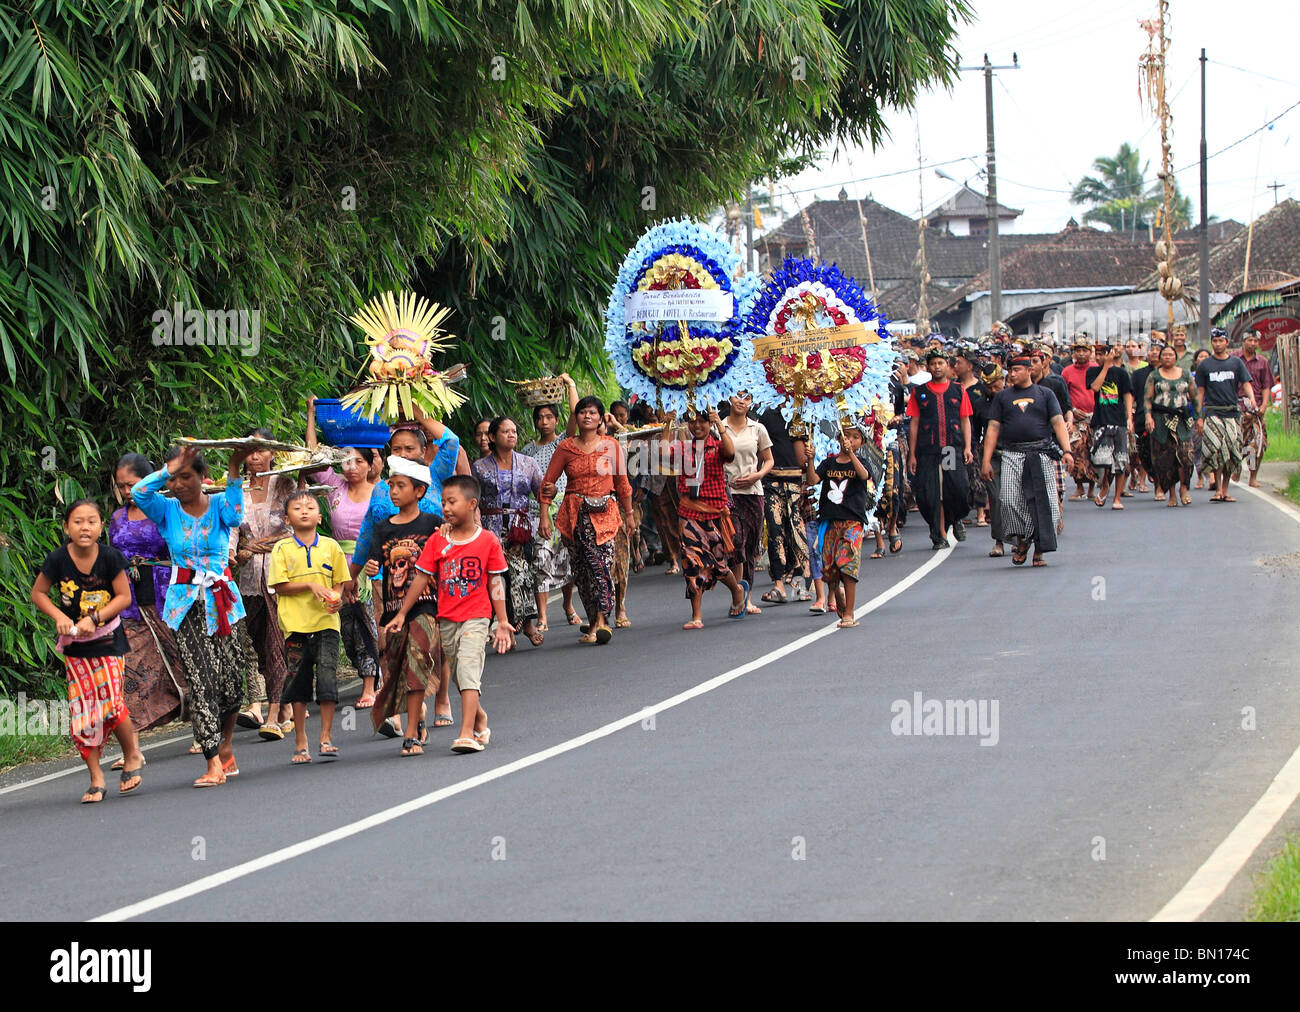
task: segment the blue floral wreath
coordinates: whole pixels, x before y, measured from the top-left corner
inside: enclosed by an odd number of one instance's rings
[[[832,297],[836,308],[852,322],[875,324],[880,343],[864,346],[865,360],[861,377],[842,393],[849,413],[858,418],[871,411],[876,403],[890,404],[889,383],[896,356],[891,346],[886,319],[853,277],[844,275],[836,265],[815,264],[806,258],[787,257],[780,267],[762,287],[746,320],[745,330],[753,335],[766,336],[776,335],[775,319],[788,301],[810,286]],[[801,418],[809,425],[815,457],[818,461],[839,450],[838,441],[827,436],[818,423],[825,421],[838,425],[841,413],[834,397],[820,400],[805,400],[800,409]],[[788,422],[794,415],[794,400],[773,386],[761,360],[753,363],[747,385],[758,407],[778,407]],[[892,445],[896,438],[894,430],[886,430],[886,446]],[[829,326],[835,321],[828,318],[816,322]]]
[[[734,295],[734,315],[727,321],[686,321],[690,339],[716,354],[701,381],[694,385],[695,402],[700,406],[713,405],[744,388],[753,355],[752,340],[745,332],[744,322],[757,296],[759,278],[748,272],[732,281],[743,261],[724,236],[695,221],[685,219],[665,221],[648,229],[629,252],[620,269],[607,306],[605,347],[621,387],[653,404],[657,399],[666,411],[684,412],[691,393],[685,378],[658,378],[637,359],[650,353],[657,337],[661,345],[680,339],[680,327],[675,322],[665,326],[659,335],[654,325],[626,323],[625,299],[628,294],[639,290],[646,276],[668,262],[689,262],[692,276],[707,275],[719,290]],[[715,342],[730,342],[725,355]]]

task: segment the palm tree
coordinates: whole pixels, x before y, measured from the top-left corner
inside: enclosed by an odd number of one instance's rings
[[[1082,219],[1087,224],[1103,225],[1114,231],[1130,231],[1153,220],[1162,202],[1162,184],[1157,180],[1148,185],[1145,177],[1151,163],[1140,164],[1140,152],[1125,141],[1114,156],[1101,156],[1094,161],[1095,176],[1084,176],[1074,187],[1071,194],[1071,203],[1089,206]],[[1174,229],[1189,224],[1191,217],[1191,199],[1179,193],[1175,182],[1175,193],[1171,213]]]

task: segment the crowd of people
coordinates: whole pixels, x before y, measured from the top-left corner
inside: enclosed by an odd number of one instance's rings
[[[1188,351],[1184,333],[1123,345],[1077,337],[1067,355],[1035,341],[948,342],[936,335],[901,344],[887,403],[828,432],[838,449],[818,461],[808,426],[776,407],[756,412],[747,391],[675,418],[643,402],[606,405],[562,375],[568,401],[480,420],[468,445],[439,420],[421,416],[393,427],[386,449],[343,446],[340,466],[273,474],[271,450],[256,445],[233,450],[223,484],[212,482],[205,456],[189,443],[170,447],[160,468],[137,452],[122,455],[112,475],[120,506],[105,523],[95,500],[77,500],[65,510],[65,543],[43,562],[31,599],[53,621],[66,666],[73,739],[91,775],[82,803],[102,802],[107,787],[98,756],[111,733],[122,747],[120,794],[134,793],[144,781],[138,733],[188,714],[195,753],[207,762],[194,787],[217,787],[238,774],[233,734],[242,725],[269,742],[294,737],[288,760],[297,767],[342,756],[332,737],[342,653],[362,681],[356,708],[370,710],[375,732],[401,740],[400,756],[423,755],[430,729],[454,726],[451,686],[455,681],[461,713],[452,752],[480,753],[492,738],[481,696],[486,654],[545,645],[552,594],[582,645],[608,645],[631,621],[628,574],[657,564],[682,577],[689,613],[682,630],[704,629],[706,592],[721,584],[729,594],[726,617],[737,621],[795,601],[817,616],[834,609],[840,630],[853,628],[865,544],[873,561],[901,551],[909,513],[917,511],[935,551],[967,539],[967,524],[990,529],[990,555],[1040,567],[1058,546],[1067,491],[1118,512],[1135,493],[1185,507],[1208,476],[1215,503],[1234,502],[1230,486],[1246,470],[1253,485],[1268,442],[1263,417],[1274,379],[1252,333],[1237,356],[1217,329],[1204,356]],[[317,447],[314,400],[308,398],[305,443]],[[308,704],[319,710],[315,757],[307,736]],[[765,545],[770,589],[754,593]],[[275,439],[260,427],[245,436]]]

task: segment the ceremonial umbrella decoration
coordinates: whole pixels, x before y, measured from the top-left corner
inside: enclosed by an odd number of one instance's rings
[[[757,295],[758,277],[742,270],[742,260],[724,236],[693,220],[671,220],[654,226],[645,232],[624,259],[606,311],[606,348],[621,387],[660,408],[681,413],[695,408],[696,404],[713,405],[742,389],[752,354],[750,338],[744,333],[743,322]]]
[[[818,423],[824,421],[839,425],[847,419],[859,420],[868,413],[887,422],[892,415],[888,393],[890,374],[896,357],[890,345],[887,322],[855,280],[842,274],[835,265],[818,265],[809,260],[789,257],[762,287],[746,320],[746,330],[754,335],[754,360],[747,383],[757,407],[779,407],[795,429],[808,422],[817,459],[839,449]],[[894,440],[893,430],[886,430],[888,443]]]
[[[464,396],[449,385],[465,377],[465,365],[455,365],[443,373],[433,368],[430,356],[433,352],[445,350],[454,335],[445,332],[441,325],[451,310],[409,292],[387,292],[370,301],[350,318],[366,333],[371,356],[368,368],[371,379],[342,398],[341,406],[369,419],[379,416],[389,423],[412,420],[416,406],[428,417],[441,417],[451,413],[464,401]]]

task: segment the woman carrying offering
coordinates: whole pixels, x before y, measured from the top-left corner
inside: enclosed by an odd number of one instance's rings
[[[144,515],[131,496],[132,486],[155,470],[150,460],[139,454],[126,454],[118,461],[114,476],[116,492],[124,505],[111,515],[108,542],[126,558],[132,602],[120,615],[129,647],[123,681],[124,691],[133,726],[137,732],[170,722],[182,712],[186,691],[180,659],[172,632],[160,617],[171,573],[166,543],[156,525]],[[111,768],[121,768],[124,760],[120,758]]]
[[[1177,351],[1171,344],[1160,348],[1158,366],[1147,378],[1144,395],[1146,429],[1151,438],[1151,455],[1156,488],[1168,494],[1168,507],[1178,507],[1180,494],[1183,506],[1192,504],[1189,490],[1193,469],[1193,435],[1189,406],[1199,415],[1199,392],[1192,377],[1177,365]],[[1181,484],[1181,493],[1175,488]]]
[[[103,801],[106,780],[98,762],[107,734],[114,733],[123,750],[124,768],[121,775],[120,794],[132,793],[141,786],[144,761],[129,716],[123,690],[124,656],[128,648],[119,614],[132,602],[125,558],[117,549],[99,544],[103,523],[98,506],[90,499],[79,499],[65,510],[64,527],[67,543],[47,556],[29,593],[32,603],[55,622],[58,634],[56,649],[64,655],[72,737],[90,774],[91,784],[80,800],[83,804]],[[56,590],[58,603],[51,599],[50,590]]]
[[[505,577],[507,617],[510,625],[527,636],[534,646],[541,646],[545,636],[537,627],[537,593],[532,561],[533,539],[529,510],[530,502],[540,489],[542,474],[535,459],[516,451],[517,427],[510,417],[499,416],[491,420],[489,428],[490,454],[474,462],[471,469],[481,488],[479,507],[483,527],[497,537],[503,547],[508,568]]]
[[[239,470],[249,452],[240,449],[232,453],[225,492],[205,494],[201,485],[209,467],[193,446],[176,446],[167,453],[165,468],[146,477],[133,486],[132,497],[143,513],[156,524],[166,542],[173,563],[172,578],[166,595],[163,619],[173,631],[191,688],[191,715],[194,737],[208,763],[208,771],[193,784],[197,787],[217,786],[239,772],[233,754],[232,739],[242,694],[243,661],[236,634],[247,612],[227,564],[230,528],[241,524],[243,517],[243,481]],[[176,498],[166,500],[159,492],[165,483]]]
[[[632,524],[631,489],[626,472],[626,462],[617,441],[598,432],[605,412],[602,402],[592,395],[581,399],[575,409],[578,435],[562,440],[551,460],[538,496],[541,509],[539,536],[549,540],[552,528],[548,509],[557,492],[555,483],[562,474],[567,478],[566,492],[555,521],[568,551],[590,628],[578,642],[608,644],[614,634],[607,621],[616,606],[613,574],[614,544],[622,515],[622,523]],[[617,498],[619,510],[612,508]]]
[[[563,609],[570,625],[582,623],[572,606],[573,583],[569,556],[557,531],[549,538],[542,538],[539,533],[541,512],[537,498],[532,498],[529,505],[535,539],[535,565],[538,617],[537,628],[544,634],[547,630],[547,598],[552,591],[561,589]],[[559,412],[558,405],[547,404],[534,407],[532,417],[539,436],[519,451],[537,460],[539,470],[544,473],[561,441],[557,433]],[[571,417],[578,400],[576,386],[567,373],[560,376],[567,386]],[[557,482],[557,493],[562,496],[566,488],[566,479],[561,475]],[[550,518],[554,521],[554,509]]]
[[[382,458],[377,449],[348,447],[341,465],[342,475],[329,468],[309,473],[311,478],[329,487],[330,525],[331,535],[350,560],[354,552],[361,524],[369,506]],[[344,650],[362,681],[362,693],[355,706],[359,709],[368,709],[374,705],[379,665],[378,639],[372,607],[372,581],[358,577],[355,595],[350,593],[338,613]],[[306,444],[313,451],[318,446],[315,421],[315,396],[308,396]]]
[[[764,522],[763,479],[773,468],[772,440],[764,424],[748,417],[753,397],[743,390],[735,394],[728,404],[728,414],[723,427],[734,448],[733,458],[724,464],[736,533],[733,563],[741,580],[753,585],[760,551]],[[756,604],[746,604],[748,614],[760,614],[761,610]],[[770,593],[762,599],[771,603],[781,603],[777,596]]]
[[[235,558],[237,564],[237,582],[247,613],[245,628],[256,657],[256,664],[249,667],[247,688],[249,705],[238,717],[239,726],[259,728],[259,736],[266,740],[280,740],[293,729],[291,708],[279,702],[287,674],[283,634],[280,629],[275,594],[268,586],[266,578],[271,552],[278,541],[291,535],[285,516],[284,505],[297,484],[292,474],[261,475],[272,467],[273,452],[266,448],[249,451],[244,463],[244,473],[247,484],[244,505],[244,518],[239,527]],[[246,437],[275,439],[269,429],[257,428],[246,433]],[[261,709],[264,704],[268,706],[264,721]]]

